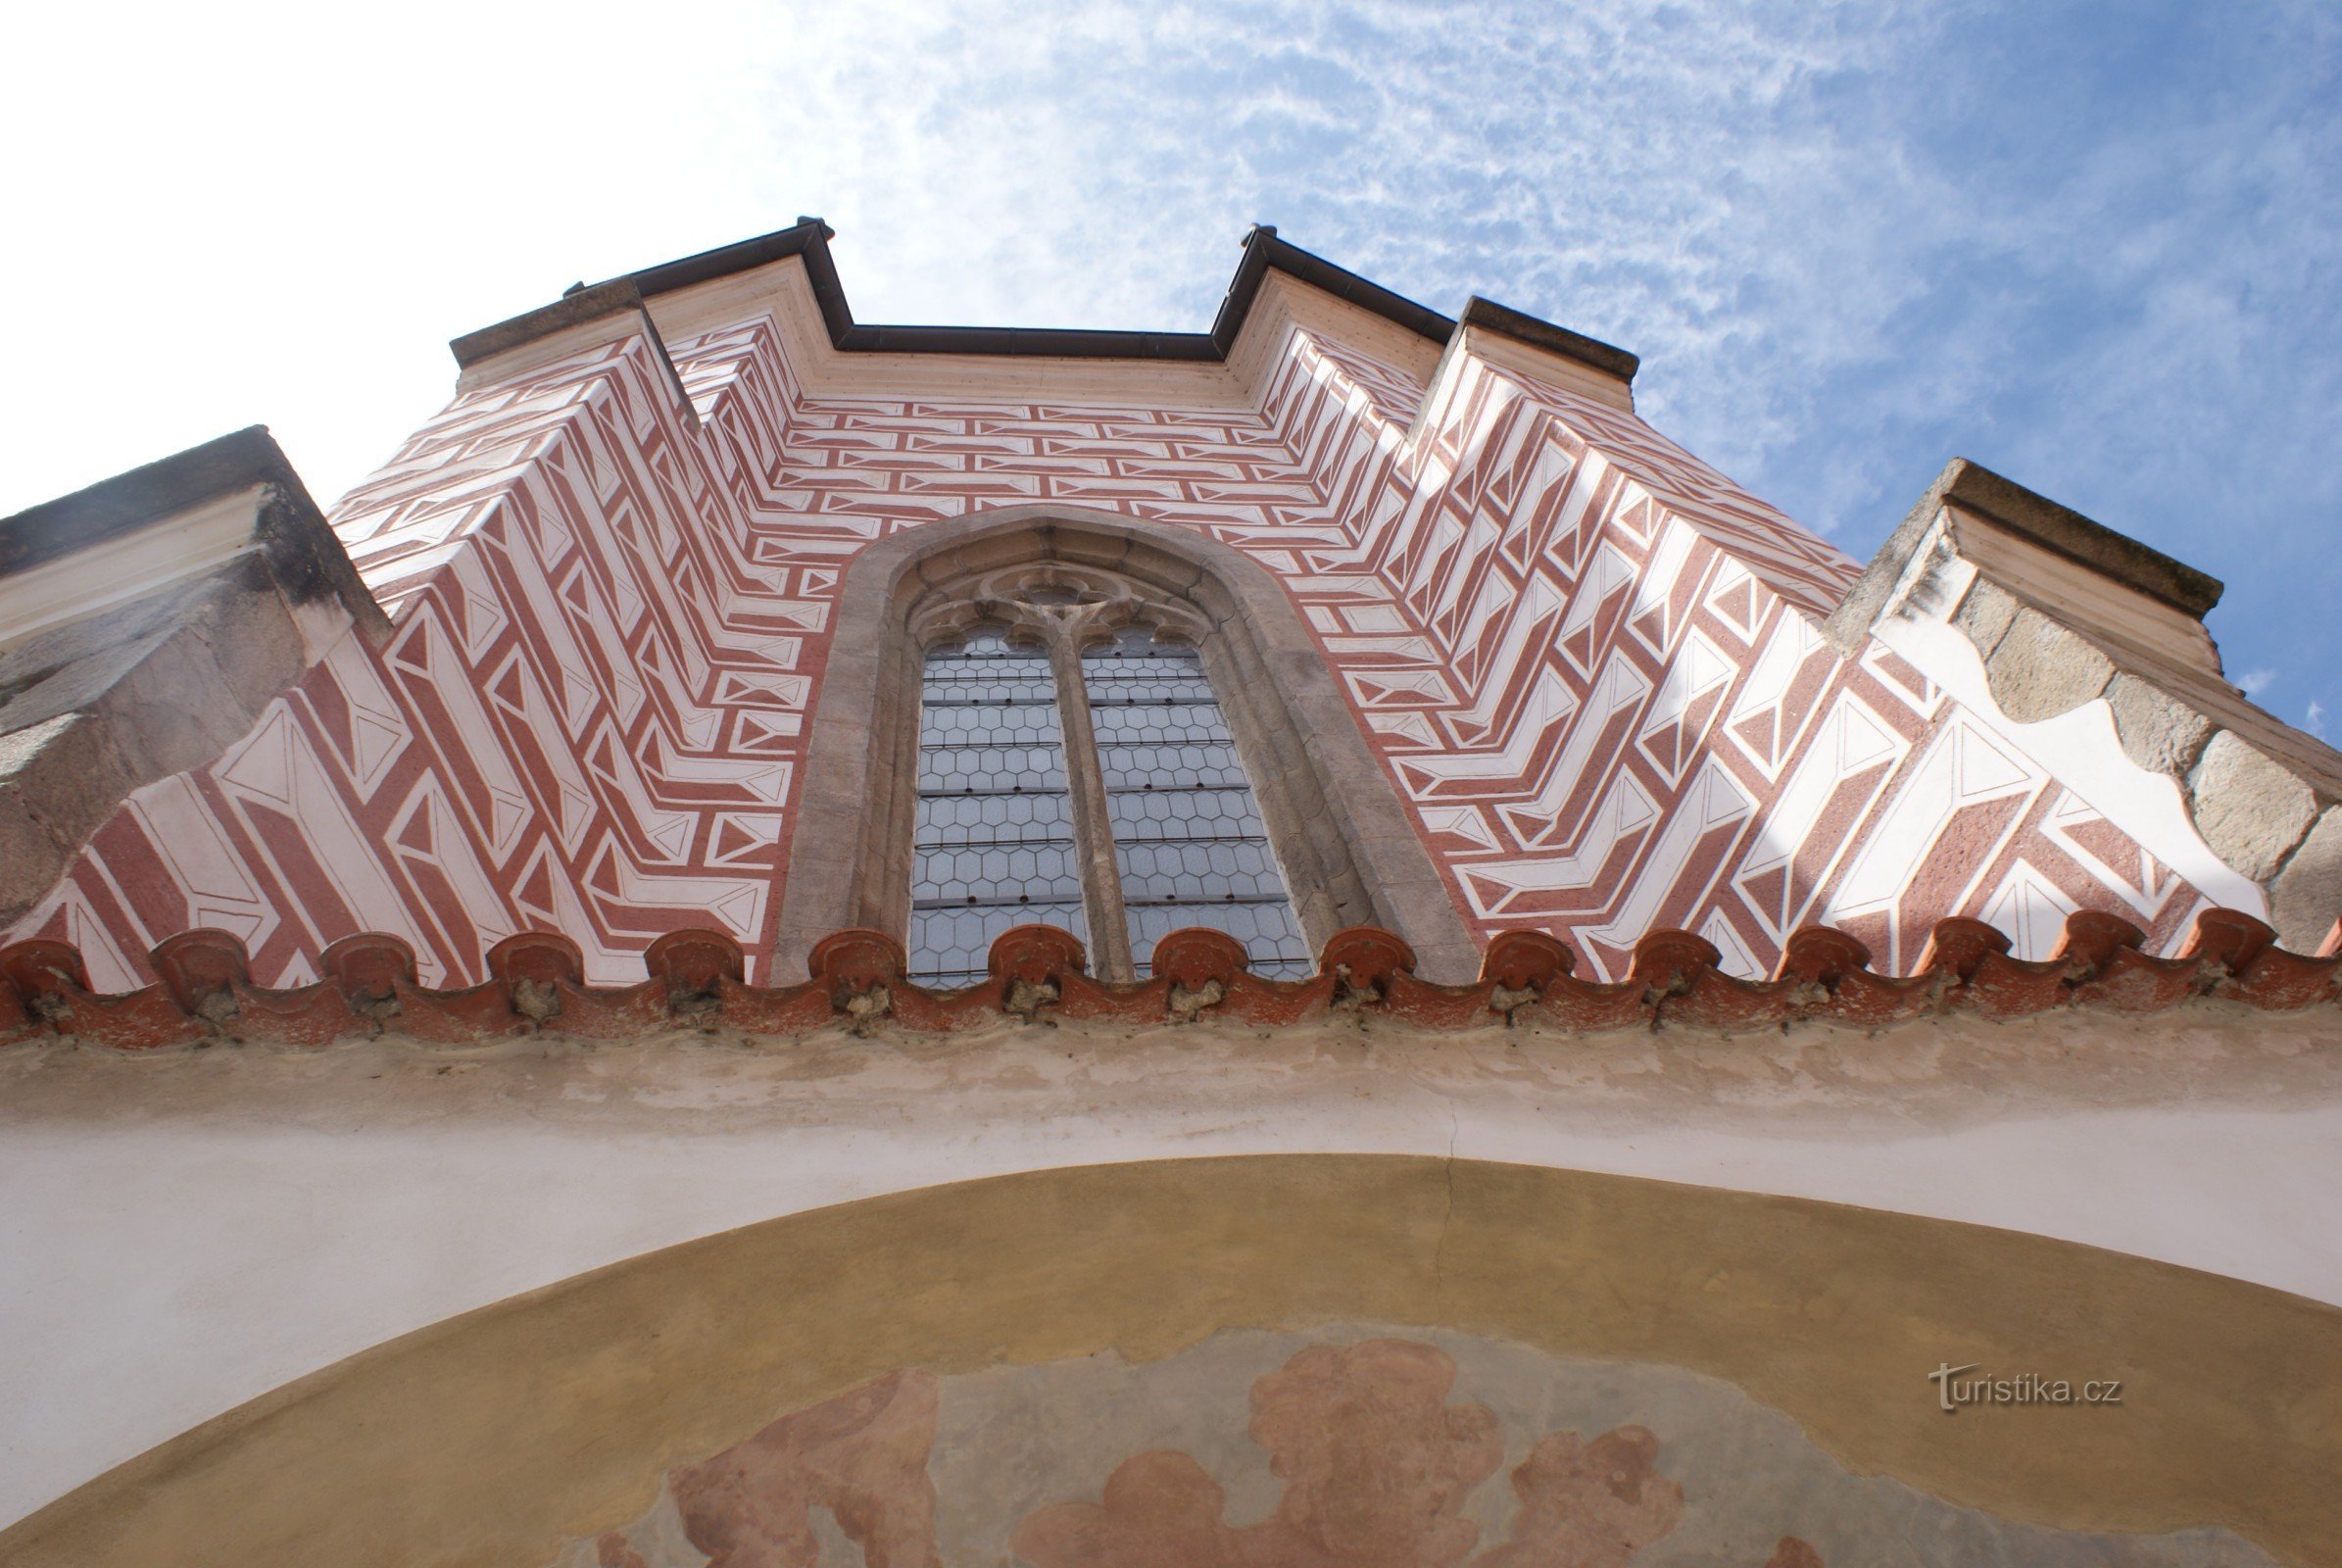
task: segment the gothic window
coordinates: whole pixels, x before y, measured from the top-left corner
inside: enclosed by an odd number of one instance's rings
[[[1195,530],[1049,504],[903,528],[856,554],[841,585],[806,759],[796,777],[794,824],[775,926],[774,964],[788,973],[830,932],[871,927],[903,938],[915,978],[943,986],[983,979],[993,939],[1012,925],[1047,921],[1078,934],[1097,977],[1124,981],[1147,974],[1156,941],[1181,926],[1213,925],[1243,941],[1258,973],[1306,976],[1322,944],[1346,925],[1381,924],[1407,939],[1430,978],[1469,979],[1480,959],[1451,894],[1289,593],[1258,564]]]
[[[1009,926],[1041,920],[1067,928],[1095,947],[1106,972],[1146,973],[1156,940],[1182,926],[1216,926],[1244,942],[1259,973],[1307,975],[1312,959],[1228,721],[1197,653],[1144,623],[1110,629],[1107,618],[1132,612],[1109,594],[1045,581],[985,603],[985,611],[1009,611],[1016,624],[973,626],[927,651],[922,671],[909,951],[913,979],[945,987],[982,979],[990,943]]]

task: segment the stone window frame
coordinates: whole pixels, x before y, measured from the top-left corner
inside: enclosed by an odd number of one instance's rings
[[[776,975],[800,974],[814,942],[849,926],[908,933],[917,788],[921,675],[926,652],[981,623],[1011,623],[1029,589],[1073,590],[1112,609],[1090,616],[1096,641],[1138,619],[1195,645],[1235,738],[1304,935],[1314,951],[1342,927],[1376,924],[1407,940],[1426,978],[1470,980],[1479,952],[1439,871],[1285,588],[1260,564],[1195,531],[1091,509],[1039,505],[987,511],[903,530],[855,556],[842,581],[799,791],[773,947]],[[1105,979],[1128,973],[1127,926],[1118,948],[1092,935],[1093,963]],[[856,823],[854,832],[805,832],[805,823]]]

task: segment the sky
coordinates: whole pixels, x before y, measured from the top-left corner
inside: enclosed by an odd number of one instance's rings
[[[0,64],[1,283],[11,304],[0,515],[248,423],[268,423],[321,501],[348,490],[448,399],[455,370],[445,341],[597,279],[821,216],[859,320],[1201,330],[1253,222],[1449,315],[1477,292],[1640,353],[1639,407],[1652,423],[1860,560],[1869,557],[1948,458],[1965,455],[2225,580],[2212,623],[2233,678],[2290,723],[2342,732],[2342,3],[1949,3],[1276,4],[828,3],[254,5],[48,5],[13,19]]]

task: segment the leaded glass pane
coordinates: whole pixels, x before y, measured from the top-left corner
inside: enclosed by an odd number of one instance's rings
[[[1084,684],[1092,709],[1137,965],[1146,973],[1157,939],[1189,925],[1218,928],[1243,941],[1257,973],[1305,977],[1314,965],[1221,708],[1194,649],[1154,641],[1142,629],[1083,658]]]
[[[1255,972],[1280,978],[1305,978],[1314,972],[1314,963],[1288,903],[1172,904],[1130,906],[1132,941],[1142,970],[1157,940],[1172,931],[1193,926],[1223,930],[1244,945]]]
[[[998,631],[978,631],[959,648],[930,653],[924,664],[909,956],[910,977],[923,984],[955,988],[983,979],[990,943],[1012,925],[1050,923],[1087,936],[1053,678],[1046,653],[1010,647]]]

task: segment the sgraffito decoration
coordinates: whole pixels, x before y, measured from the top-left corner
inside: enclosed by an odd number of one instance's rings
[[[1853,1477],[1811,1444],[1790,1420],[1723,1382],[1664,1365],[1579,1363],[1494,1340],[1449,1332],[1333,1330],[1310,1336],[1233,1330],[1160,1362],[1136,1366],[1114,1355],[951,1376],[907,1367],[778,1419],[727,1449],[669,1470],[652,1509],[628,1526],[574,1541],[554,1568],[803,1568],[858,1563],[903,1568],[1008,1562],[1028,1568],[1813,1568],[1890,1561],[1948,1567],[1988,1561],[2101,1568],[2259,1568],[2270,1559],[2227,1531],[2197,1530],[2157,1537],[2090,1535],[2046,1529],[1949,1504],[1889,1479]]]
[[[2019,957],[2044,957],[2073,909],[2120,913],[2168,954],[2206,900],[1985,715],[1960,707],[1882,645],[1846,659],[1817,629],[1856,571],[1847,559],[1622,412],[1466,354],[1432,392],[1346,345],[1294,325],[1263,376],[1256,408],[820,398],[802,389],[771,318],[760,316],[670,345],[685,403],[648,337],[631,337],[466,390],[336,510],[335,526],[397,627],[381,651],[347,638],[213,763],[141,789],[94,836],[53,894],[8,935],[71,942],[102,990],[143,984],[151,946],[196,927],[234,934],[263,985],[309,983],[334,941],[375,931],[408,943],[424,984],[476,983],[492,947],[521,932],[559,932],[577,942],[589,981],[627,979],[662,934],[710,925],[732,936],[761,979],[841,574],[858,550],[897,531],[985,509],[1057,502],[1204,532],[1258,561],[1291,592],[1477,934],[1542,931],[1574,944],[1593,978],[1624,976],[1638,938],[1662,927],[1697,932],[1734,975],[1770,974],[1798,927],[1828,920],[1905,972],[1941,917],[1976,917],[2009,934]]]

